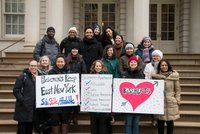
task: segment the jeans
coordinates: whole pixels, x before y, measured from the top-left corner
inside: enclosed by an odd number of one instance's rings
[[[139,125],[140,115],[136,114],[126,114],[125,117],[125,134],[139,134]]]

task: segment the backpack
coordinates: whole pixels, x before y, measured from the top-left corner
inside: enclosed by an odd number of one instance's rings
[[[24,88],[27,77],[27,74],[25,73],[23,73],[23,79],[22,86],[20,92],[23,96],[24,90]]]

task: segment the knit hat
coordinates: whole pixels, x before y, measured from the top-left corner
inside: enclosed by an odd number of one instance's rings
[[[77,34],[77,28],[75,27],[70,27],[68,31],[69,32],[71,31],[75,31]]]
[[[129,43],[127,45],[126,43],[125,50],[128,48],[130,48],[134,49],[133,44]]]
[[[131,56],[129,59],[128,64],[130,64],[130,62],[134,60],[135,61],[138,63],[138,56]]]
[[[46,32],[54,31],[53,32],[55,33],[55,31],[54,27],[48,27]]]
[[[154,50],[152,53],[152,55],[158,55],[162,60],[163,56],[163,53],[159,50]]]
[[[72,44],[71,49],[75,49],[79,50],[79,45],[77,44]]]

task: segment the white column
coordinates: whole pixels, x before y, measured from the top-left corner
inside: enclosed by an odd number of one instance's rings
[[[127,5],[127,9],[126,22],[127,22],[126,29],[127,32],[126,33],[127,41],[131,41],[136,45],[138,45],[144,36],[149,35],[149,0],[127,0],[126,7]]]
[[[48,26],[52,26],[54,27],[56,32],[55,35],[56,40],[60,43],[62,39],[66,36],[66,31],[71,25],[72,27],[73,21],[73,0],[47,0],[47,7],[46,12],[47,10],[46,16],[47,20],[46,21],[46,28],[50,27]]]
[[[188,52],[193,53],[198,53],[200,52],[199,41],[200,25],[199,26],[200,22],[200,0],[191,0],[191,15],[190,13],[191,17],[191,20],[190,25],[191,23],[190,27],[191,25],[190,41],[190,49],[189,49],[190,51]]]
[[[40,0],[26,0],[25,3],[25,42],[24,49],[26,49],[32,51],[33,51],[34,47],[39,39],[40,22],[39,20],[40,18]]]

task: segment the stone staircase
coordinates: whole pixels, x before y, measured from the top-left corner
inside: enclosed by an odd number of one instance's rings
[[[181,94],[181,104],[180,108],[181,118],[175,121],[174,134],[200,134],[200,54],[164,54],[164,58],[168,59],[172,64],[174,69],[178,71],[180,75],[181,89],[182,89]],[[12,93],[12,89],[16,78],[21,72],[23,68],[27,67],[27,63],[32,57],[32,53],[28,52],[6,52],[6,57],[1,57],[0,60],[0,134],[12,134],[16,133],[16,123],[13,119],[14,107],[15,102],[15,98]],[[70,134],[90,134],[90,129],[89,114],[81,112],[79,118],[79,126],[70,125]],[[149,115],[143,115],[140,124],[140,134],[157,134],[156,128],[151,125],[151,119]],[[122,134],[124,125],[123,114],[116,114],[116,121],[113,127],[114,134]]]

